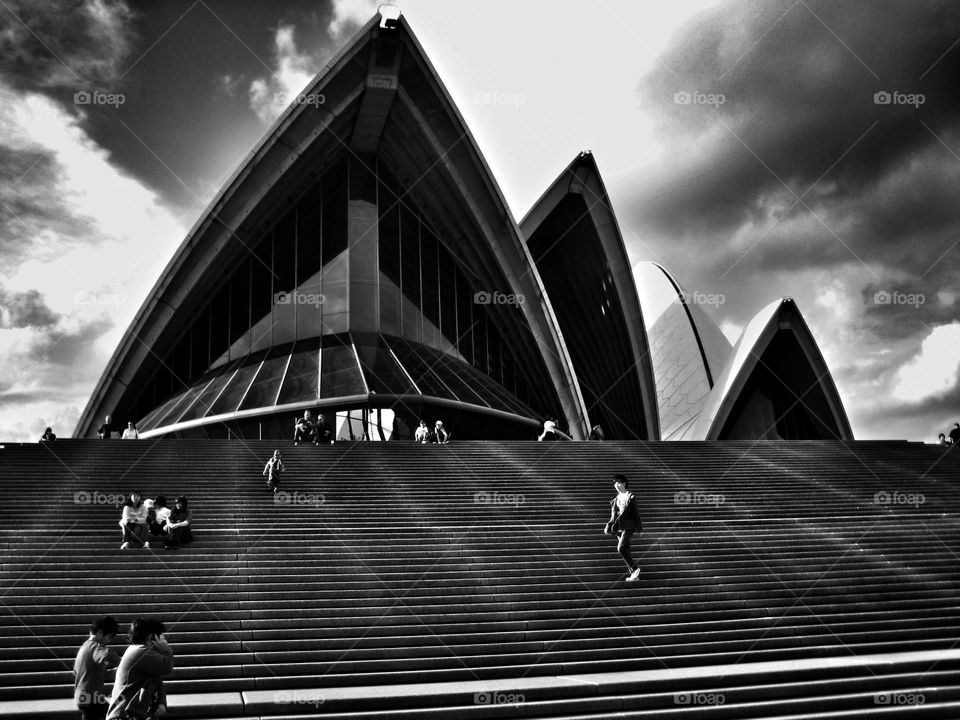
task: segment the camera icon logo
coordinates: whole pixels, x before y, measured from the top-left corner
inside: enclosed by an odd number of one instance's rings
[[[490,292],[483,291],[479,291],[474,294],[474,304],[486,305],[491,304],[492,297]]]
[[[892,95],[887,91],[878,91],[873,96],[875,104],[880,105],[887,105],[891,104],[892,100]]]
[[[92,96],[90,92],[86,91],[79,91],[74,94],[74,103],[78,105],[87,105],[91,104],[92,100]]]
[[[890,292],[886,291],[877,291],[874,296],[874,303],[878,305],[887,305],[891,304],[892,300],[892,296]]]
[[[680,105],[688,105],[692,103],[692,94],[688,91],[681,91],[674,94],[673,99],[673,103]]]

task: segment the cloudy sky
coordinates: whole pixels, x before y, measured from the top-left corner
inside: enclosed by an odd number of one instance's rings
[[[960,418],[960,230],[960,4],[948,1],[674,0],[669,3],[408,0],[399,4],[473,132],[518,219],[579,150],[592,149],[604,176],[633,262],[652,259],[668,267],[687,290],[723,300],[706,309],[732,338],[761,307],[781,295],[796,299],[825,355],[858,437],[928,440]],[[376,9],[377,3],[346,0],[277,0],[259,3],[216,0],[131,2],[28,0],[0,0],[0,440],[35,440],[46,425],[68,436],[111,353],[164,266],[223,181],[299,89]]]

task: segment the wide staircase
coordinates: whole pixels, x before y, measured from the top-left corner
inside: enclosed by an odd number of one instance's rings
[[[349,443],[317,447],[262,441],[64,441],[48,446],[5,444],[0,460],[0,716],[44,720],[74,717],[71,663],[92,619],[110,613],[125,627],[138,615],[165,620],[177,667],[167,681],[171,717],[185,718],[704,718],[960,718],[960,451],[903,442],[619,443],[457,443],[442,447],[394,443]],[[177,551],[120,549],[119,502],[133,488],[148,497],[188,495],[197,542]],[[645,533],[633,543],[643,571],[639,582],[628,583],[612,537],[603,535],[615,471],[626,473],[641,501]],[[278,495],[267,490],[260,472],[276,446],[288,469]]]

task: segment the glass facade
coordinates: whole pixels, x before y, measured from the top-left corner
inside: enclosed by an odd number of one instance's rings
[[[539,414],[530,408],[532,383],[501,334],[489,305],[477,304],[471,275],[409,200],[397,179],[375,158],[364,161],[349,159],[331,167],[250,248],[250,252],[212,293],[209,302],[170,351],[140,402],[142,431],[208,417],[282,405],[372,394],[430,396],[535,417]]]
[[[273,407],[299,403],[334,404],[339,400],[354,404],[361,402],[373,409],[376,395],[384,396],[384,403],[404,406],[404,417],[417,415],[411,400],[435,399],[464,403],[527,417],[535,417],[534,411],[505,388],[462,360],[436,349],[396,336],[366,333],[350,333],[289,344],[251,355],[217,373],[205,375],[140,420],[138,427],[142,432],[199,419],[261,409],[269,413]]]

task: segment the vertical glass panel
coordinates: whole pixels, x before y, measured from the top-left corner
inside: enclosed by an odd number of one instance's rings
[[[319,338],[298,342],[289,364],[277,401],[280,405],[318,399],[320,344]]]
[[[380,281],[379,282],[380,316],[380,331],[398,336],[401,332],[401,305],[400,296],[401,274],[400,227],[400,209],[396,199],[397,191],[393,178],[381,165],[381,182],[379,190],[379,215],[378,232]]]
[[[421,225],[421,267],[422,289],[422,312],[424,317],[423,338],[423,343],[433,347],[440,348],[439,327],[439,298],[440,294],[438,272],[438,242],[436,238],[425,226]]]
[[[228,283],[216,292],[210,304],[211,313],[210,336],[210,356],[216,359],[212,365],[216,366],[227,363],[228,358],[229,338],[228,333],[229,329],[228,325],[230,305],[229,298],[230,288]]]
[[[449,251],[444,245],[439,244],[439,262],[440,324],[442,340],[441,347],[444,351],[455,351],[457,346],[458,333],[457,329],[455,263]]]
[[[273,346],[291,342],[295,339],[296,327],[296,316],[299,306],[300,297],[296,292],[296,211],[291,209],[277,225],[274,234],[273,259],[274,288],[273,301],[273,315],[274,321],[272,341]]]
[[[297,307],[296,321],[297,325],[296,335],[298,339],[321,336],[322,332],[322,235],[322,220],[323,186],[319,181],[301,200],[298,206],[297,226],[297,288],[298,298],[305,301]]]
[[[408,394],[416,392],[406,375],[396,361],[383,341],[375,335],[370,335],[355,333],[353,335],[358,356],[370,391],[381,394]]]
[[[230,380],[229,384],[207,413],[208,416],[234,412],[242,399],[259,368],[263,358],[262,354],[254,358],[249,358],[240,368]]]
[[[268,358],[262,364],[238,409],[243,410],[264,407],[270,407],[274,405],[281,381],[288,364],[290,347],[273,350]]]
[[[173,377],[173,388],[175,392],[180,392],[189,386],[190,356],[190,346],[191,338],[189,333],[185,333],[176,344],[172,353],[167,361],[170,371]]]
[[[502,340],[501,336],[498,330],[490,323],[490,328],[488,334],[489,376],[498,383],[502,382],[503,377],[501,356]]]
[[[209,343],[210,339],[210,308],[206,307],[193,324],[191,331],[192,338],[191,349],[191,377],[199,377],[210,367]]]
[[[252,261],[251,296],[251,351],[263,350],[270,346],[272,339],[273,274],[272,273],[273,235],[271,231],[256,247]]]
[[[355,395],[364,395],[366,391],[353,348],[349,343],[349,336],[325,337],[321,360],[321,397],[324,399]]]
[[[349,329],[349,315],[347,265],[347,217],[346,162],[333,169],[323,179],[323,191],[324,207],[322,221],[323,240],[322,245],[322,284],[324,299],[322,310],[324,335],[345,332]]]
[[[421,342],[422,338],[421,307],[422,309],[420,269],[421,265],[419,230],[419,223],[414,213],[407,204],[401,203],[400,208],[401,225],[400,230],[401,252],[401,286],[404,300],[402,315],[402,335],[415,342]]]
[[[231,345],[230,350],[230,359],[236,359],[242,357],[250,351],[250,287],[251,259],[247,258],[235,272],[230,281],[231,293],[231,299],[229,331]]]
[[[472,364],[474,359],[473,342],[473,327],[472,310],[474,302],[474,295],[466,275],[457,266],[456,275],[457,315],[458,331],[458,351],[465,361]]]
[[[514,356],[504,348],[504,378],[503,385],[507,390],[516,395],[516,361]]]
[[[350,200],[363,202],[375,205],[377,201],[377,183],[376,160],[375,156],[365,156],[360,158],[353,154],[350,158],[349,171]]]
[[[324,301],[322,305],[323,329],[324,334],[334,334],[347,332],[349,328],[349,307],[347,269],[347,251],[345,250],[342,254],[325,265],[322,276],[322,284],[324,291]]]
[[[349,251],[348,269],[350,316],[349,327],[351,331],[377,332],[378,326],[379,303],[378,290],[379,273],[378,264],[378,224],[376,158],[358,158],[354,156],[349,159],[349,183],[351,192],[348,207],[348,237]]]
[[[480,305],[473,305],[474,331],[474,361],[473,366],[479,368],[483,373],[488,373],[487,356],[487,311],[486,306]]]

